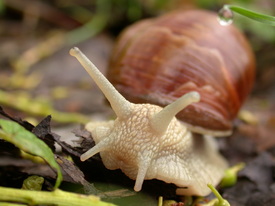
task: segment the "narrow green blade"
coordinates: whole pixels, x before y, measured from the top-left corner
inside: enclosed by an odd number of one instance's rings
[[[25,152],[38,156],[42,158],[53,168],[57,171],[57,179],[54,188],[58,188],[62,180],[62,175],[61,170],[59,166],[55,160],[54,155],[50,148],[41,140],[38,138],[32,133],[17,123],[9,120],[0,119],[0,138],[1,138],[13,144]]]
[[[227,8],[231,10],[232,11],[244,16],[252,19],[262,23],[268,24],[274,26],[275,26],[275,18],[274,16],[266,15],[249,10],[238,6],[232,5],[224,5],[225,10]]]

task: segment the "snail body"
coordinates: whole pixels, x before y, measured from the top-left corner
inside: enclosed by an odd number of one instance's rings
[[[140,192],[144,180],[155,178],[169,183],[173,183],[180,187],[177,194],[205,196],[211,192],[207,184],[217,185],[223,176],[224,171],[227,167],[227,163],[223,157],[219,154],[215,145],[210,137],[198,136],[194,136],[175,116],[179,111],[191,104],[200,101],[200,94],[197,92],[189,92],[164,108],[151,104],[134,104],[125,99],[88,59],[77,47],[70,50],[70,54],[76,57],[93,79],[104,94],[117,116],[115,120],[103,122],[91,122],[86,125],[86,129],[91,132],[96,145],[81,156],[81,160],[84,161],[99,152],[106,168],[111,169],[120,169],[129,177],[136,180],[134,190]]]
[[[187,124],[194,132],[213,134],[217,136],[229,134],[232,127],[232,121],[236,116],[241,106],[252,88],[255,70],[255,62],[252,50],[244,36],[233,25],[221,26],[217,20],[217,14],[208,11],[196,10],[189,11],[178,11],[153,19],[140,21],[126,29],[120,36],[113,52],[107,76],[110,81],[126,99],[138,103],[152,103],[163,107],[172,102],[184,94],[194,90],[201,94],[201,101],[188,107],[180,112],[177,117]]]

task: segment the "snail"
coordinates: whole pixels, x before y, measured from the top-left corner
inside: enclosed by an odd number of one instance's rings
[[[226,160],[218,153],[215,145],[210,137],[196,136],[191,133],[180,121],[175,118],[175,114],[185,107],[200,100],[200,94],[196,92],[187,93],[163,109],[159,106],[151,104],[137,104],[131,103],[123,97],[87,58],[77,47],[70,50],[70,54],[77,58],[96,83],[110,103],[118,119],[104,122],[91,122],[86,125],[86,129],[91,132],[96,145],[81,156],[81,160],[84,161],[96,154],[100,152],[103,163],[107,169],[120,169],[129,177],[136,180],[134,188],[135,191],[140,191],[143,183],[144,179],[151,179],[155,178],[170,183],[174,183],[178,186],[183,188],[178,188],[178,194],[193,195],[198,195],[202,196],[211,192],[205,184],[210,183],[213,185],[217,185],[223,175],[224,171],[227,166]]]
[[[236,94],[236,89],[246,96],[252,85],[254,70],[253,55],[248,44],[240,32],[231,26],[225,30],[212,20],[217,17],[211,13],[200,11],[194,11],[194,18],[188,10],[186,19],[179,13],[168,14],[153,20],[146,20],[131,27],[121,36],[111,62],[112,68],[108,75],[117,89],[112,84],[78,48],[72,48],[69,53],[78,59],[108,100],[117,117],[117,119],[103,122],[90,122],[86,125],[86,129],[91,132],[96,145],[81,156],[81,160],[84,161],[96,154],[100,153],[104,166],[111,170],[120,169],[130,178],[135,180],[134,190],[139,192],[145,179],[158,179],[168,183],[173,183],[178,186],[177,194],[205,196],[211,192],[207,185],[209,183],[215,186],[220,182],[228,165],[224,157],[220,154],[212,136],[201,134],[211,134],[216,136],[230,134],[231,124],[228,120],[232,119],[245,97]],[[230,42],[229,48],[222,48],[219,41],[214,46],[204,41],[213,40],[228,34]],[[184,60],[194,71],[187,70],[187,75],[195,79],[194,82],[184,77],[180,66],[184,64]],[[195,114],[201,116],[184,123],[175,117],[178,113],[182,116],[191,117]],[[235,49],[239,52],[234,61],[231,52],[226,49]],[[184,82],[181,87],[175,78],[183,76]],[[174,24],[176,31],[170,31],[171,28],[165,28],[168,23]],[[226,77],[218,75],[228,74],[232,72],[237,72],[237,74]],[[164,92],[168,89],[175,89],[166,97]],[[185,32],[180,30],[181,26],[191,27]],[[201,36],[196,39],[191,35],[192,31]],[[147,41],[146,37],[150,32],[154,32]],[[207,128],[206,121],[210,124],[218,124]],[[174,77],[168,70],[176,70]],[[162,48],[167,59],[162,59]],[[216,119],[211,120],[213,114],[219,115]],[[222,117],[231,117],[220,123]],[[175,65],[171,62],[174,58],[178,60]],[[199,72],[203,72],[198,77],[193,76]],[[221,66],[221,71],[216,71],[217,66]],[[175,53],[169,53],[171,49],[176,49]],[[199,66],[205,66],[204,70],[199,70]],[[163,67],[159,64],[167,64],[166,60],[170,63]],[[239,80],[232,81],[233,77],[238,77]],[[233,95],[233,101],[227,96]],[[229,60],[224,59],[228,53]],[[173,55],[182,55],[182,59],[178,57]],[[202,23],[198,22],[197,14]],[[220,28],[223,34],[218,34]],[[113,63],[115,58],[119,63]],[[160,84],[154,84],[155,79]],[[198,124],[193,123],[198,118]],[[152,101],[156,96],[157,102]],[[171,42],[165,38],[172,38]],[[175,86],[168,85],[175,82]],[[213,71],[215,76],[210,77]],[[232,104],[234,108],[228,109]],[[212,24],[210,32],[208,28]],[[231,82],[234,86],[228,86]],[[135,100],[139,103],[131,103]],[[211,113],[210,109],[216,109]],[[151,46],[149,39],[153,42]],[[212,80],[214,85],[210,86]],[[226,106],[225,110],[220,108]],[[242,71],[249,69],[252,71]],[[131,100],[127,100],[124,95]],[[209,97],[209,102],[205,99]],[[210,95],[214,96],[212,100]],[[182,21],[186,22],[181,25]],[[206,32],[202,33],[205,28]],[[141,48],[137,49],[140,44]]]

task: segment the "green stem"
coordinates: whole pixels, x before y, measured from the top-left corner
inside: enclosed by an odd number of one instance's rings
[[[20,204],[14,203],[4,202],[0,202],[0,206],[28,206],[25,204]]]
[[[235,12],[239,14],[262,23],[268,24],[274,26],[275,26],[275,18],[274,16],[266,15],[249,10],[238,6],[232,5],[224,5],[223,9],[230,9],[230,10]]]
[[[229,202],[222,197],[219,192],[215,189],[213,185],[209,184],[207,185],[216,197],[218,200],[218,202],[214,201],[213,202],[214,205],[212,206],[230,206]]]
[[[222,201],[223,199],[221,195],[219,193],[214,187],[214,186],[210,184],[206,185],[210,188],[213,193],[217,198],[219,201]]]
[[[114,206],[113,204],[100,201],[101,200],[97,197],[92,195],[85,195],[67,192],[57,189],[51,192],[43,191],[35,191],[25,190],[10,188],[0,187],[0,202],[2,201],[6,202],[7,201],[17,203],[21,203],[31,205],[44,205],[44,204],[48,205],[69,206],[67,205],[74,206]]]
[[[78,43],[82,42],[94,36],[102,31],[107,25],[110,18],[111,12],[111,5],[109,0],[96,0],[96,10],[95,14],[91,20],[86,23],[82,26],[71,31],[66,34],[66,41],[67,45],[74,45]]]

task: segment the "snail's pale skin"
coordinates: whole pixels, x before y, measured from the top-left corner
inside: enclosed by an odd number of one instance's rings
[[[117,116],[115,120],[103,122],[91,122],[86,125],[86,129],[91,132],[96,145],[81,156],[83,162],[99,152],[106,168],[113,170],[120,169],[130,178],[135,180],[134,191],[140,191],[144,180],[147,179],[158,179],[168,183],[173,183],[179,187],[177,193],[181,195],[194,195],[203,196],[207,195],[211,192],[207,185],[209,183],[215,186],[219,183],[224,174],[224,171],[227,167],[227,162],[218,152],[215,143],[212,138],[202,136],[194,135],[178,120],[174,117],[177,113],[187,106],[200,100],[200,95],[196,92],[187,93],[177,100],[164,108],[150,104],[134,104],[126,100],[77,47],[70,50],[70,54],[76,57],[93,79],[104,94],[110,103],[112,108]]]

